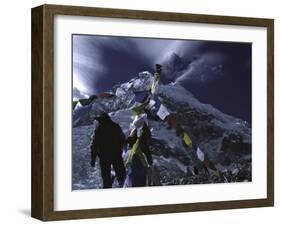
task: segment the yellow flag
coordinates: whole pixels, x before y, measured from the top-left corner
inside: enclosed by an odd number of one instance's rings
[[[133,146],[127,159],[125,165],[127,169],[130,164],[132,160],[133,155],[136,154],[138,155],[144,167],[148,167],[148,164],[146,159],[144,155],[139,146],[140,141],[139,137],[136,142]]]
[[[212,170],[212,172],[215,176],[219,177],[219,171],[217,170]]]
[[[192,142],[190,138],[186,132],[184,132],[183,137],[184,141],[187,146],[192,147]]]

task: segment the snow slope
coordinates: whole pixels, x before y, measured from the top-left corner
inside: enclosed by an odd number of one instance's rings
[[[152,144],[151,149],[153,156],[153,185],[189,184],[200,183],[210,183],[242,181],[251,181],[251,129],[247,122],[241,120],[221,112],[210,105],[201,103],[189,92],[178,84],[169,83],[171,84],[159,85],[156,92],[167,109],[176,116],[177,120],[189,135],[195,145],[208,154],[209,158],[216,166],[221,171],[223,176],[218,177],[212,174],[209,175],[204,172],[202,163],[198,160],[195,150],[186,146],[183,141],[167,123],[160,120],[152,119],[148,120],[152,133]],[[93,118],[103,112],[108,112],[113,120],[120,125],[124,133],[128,136],[130,132],[130,125],[134,118],[131,112],[131,108],[134,104],[134,91],[141,91],[146,90],[150,87],[153,78],[151,73],[147,72],[143,72],[126,83],[116,85],[111,91],[117,94],[113,97],[104,97],[95,99],[88,108],[87,112],[76,117],[73,123],[73,189],[85,189],[98,188],[102,186],[99,169],[98,160],[95,168],[90,167],[90,153],[89,146],[92,134],[96,125]],[[124,159],[128,152],[124,149]]]

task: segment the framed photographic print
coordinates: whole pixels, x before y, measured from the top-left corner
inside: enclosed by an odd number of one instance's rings
[[[43,5],[32,9],[32,216],[45,221],[180,212],[274,206],[274,65],[274,20],[267,19],[145,11],[52,5]]]

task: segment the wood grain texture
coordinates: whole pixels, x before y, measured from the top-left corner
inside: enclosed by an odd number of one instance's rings
[[[274,20],[269,20],[267,26],[267,197],[273,207],[274,203]]]
[[[90,218],[151,214],[171,213],[178,212],[212,210],[242,208],[273,206],[274,202],[274,21],[270,19],[237,17],[174,13],[113,9],[69,6],[51,5],[44,5],[32,9],[32,122],[32,216],[43,221]],[[53,114],[54,108],[54,61],[54,42],[53,38],[54,34],[54,15],[64,15],[87,16],[119,18],[149,20],[186,22],[232,25],[267,27],[267,69],[267,131],[268,135],[267,142],[267,199],[262,199],[197,203],[187,203],[167,205],[145,206],[118,208],[95,209],[87,210],[54,211],[54,142],[53,138],[54,130],[54,118]]]
[[[63,5],[45,5],[46,9],[47,8],[55,14],[65,15],[88,16],[102,17],[119,18],[136,19],[147,20],[170,21],[182,22],[205,23],[220,24],[231,25],[254,26],[259,26],[266,27],[271,19],[258,18],[242,17],[220,16],[209,15],[197,14],[179,13],[175,13],[152,11],[131,10],[123,9],[100,8],[90,7],[67,6]]]
[[[32,98],[31,102],[32,108],[31,110],[32,114],[32,120],[31,124],[32,132],[32,146],[31,164],[32,162],[31,170],[32,174],[31,181],[31,215],[36,218],[43,219],[43,192],[43,164],[44,160],[43,153],[43,90],[43,5],[32,10],[32,43],[31,47],[32,55],[32,89],[31,94]]]
[[[54,107],[53,96],[54,95],[53,72],[53,14],[49,12],[45,6],[40,6],[32,9],[32,202],[31,215],[37,219],[46,220],[50,214],[54,210],[53,175],[54,175],[53,150],[53,129],[54,125],[53,114]]]

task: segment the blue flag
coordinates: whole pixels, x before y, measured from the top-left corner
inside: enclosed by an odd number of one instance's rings
[[[135,96],[135,101],[139,103],[142,103],[147,99],[148,95],[148,91],[140,91],[138,92],[134,92]]]

